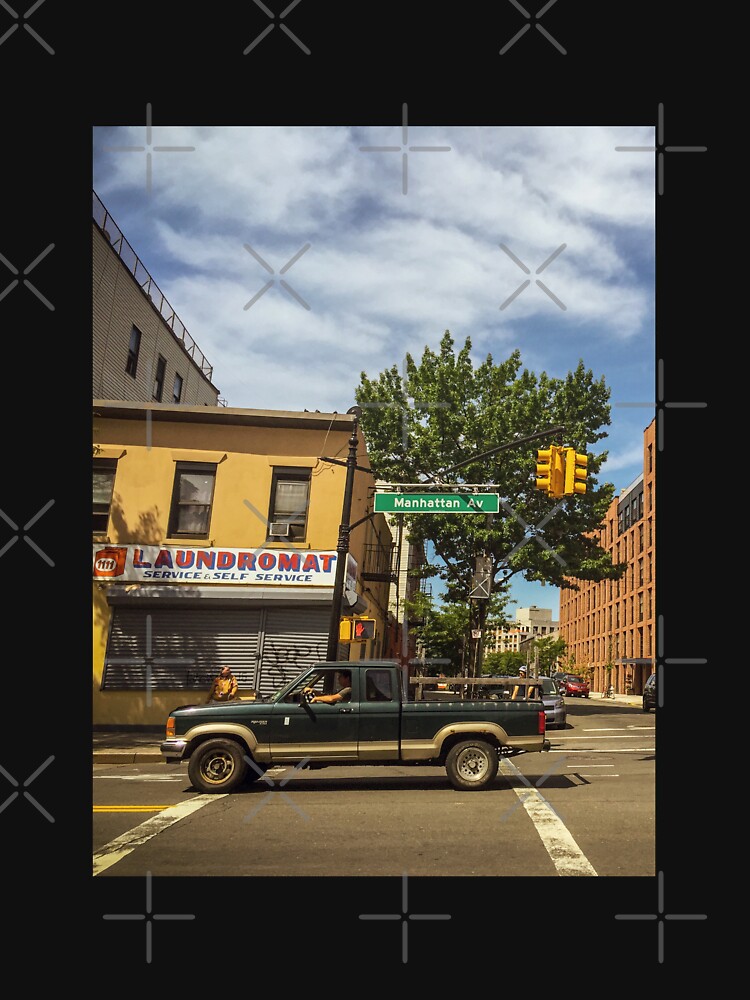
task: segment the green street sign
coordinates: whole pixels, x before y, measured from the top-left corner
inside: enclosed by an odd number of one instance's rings
[[[493,514],[499,512],[499,493],[374,493],[374,512],[393,513],[421,513],[442,514],[446,513]]]

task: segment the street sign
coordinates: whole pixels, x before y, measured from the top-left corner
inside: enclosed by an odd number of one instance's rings
[[[482,635],[482,633],[481,629],[472,629],[471,632],[471,637],[476,640],[481,639]]]
[[[374,493],[374,512],[393,513],[429,513],[433,514],[460,513],[486,514],[499,512],[499,493],[460,493]]]

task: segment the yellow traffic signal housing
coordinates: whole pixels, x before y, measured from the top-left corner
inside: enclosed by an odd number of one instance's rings
[[[551,471],[552,449],[537,449],[536,476],[536,488],[545,492],[549,493],[551,486]]]
[[[353,621],[350,619],[344,619],[340,621],[339,634],[339,642],[346,643],[352,642]]]
[[[573,447],[564,448],[564,495],[585,494],[587,489],[586,479],[587,475],[588,455],[577,453]]]
[[[560,446],[551,446],[551,450],[552,454],[551,459],[550,484],[549,495],[555,498],[560,498],[564,496],[565,492],[565,449]]]
[[[351,641],[356,642],[362,642],[375,638],[376,632],[376,620],[369,618],[363,618],[359,619],[354,619],[352,632]]]

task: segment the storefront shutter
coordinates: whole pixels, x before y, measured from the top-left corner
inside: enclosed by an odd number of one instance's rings
[[[120,607],[114,607],[105,663],[102,687],[107,690],[162,689],[207,689],[220,666],[228,665],[238,680],[240,694],[255,687],[261,610],[240,608]]]
[[[265,616],[259,689],[263,696],[272,693],[291,680],[307,666],[326,659],[331,608],[287,608],[281,609],[267,609]]]

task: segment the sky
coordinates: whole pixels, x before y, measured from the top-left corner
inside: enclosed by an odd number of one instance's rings
[[[92,134],[93,188],[213,369],[212,381],[229,406],[256,409],[347,411],[363,370],[372,378],[396,364],[402,372],[407,351],[417,359],[449,330],[458,348],[470,337],[475,365],[491,354],[497,364],[518,348],[524,368],[562,378],[581,361],[611,388],[612,422],[598,448],[610,451],[599,478],[625,489],[642,471],[643,431],[654,415],[655,186],[653,157],[616,149],[620,146],[655,146],[654,128],[627,126],[517,127],[406,125],[263,127],[140,126],[94,128]],[[558,618],[559,590],[514,578],[512,597],[518,607],[549,607]]]

